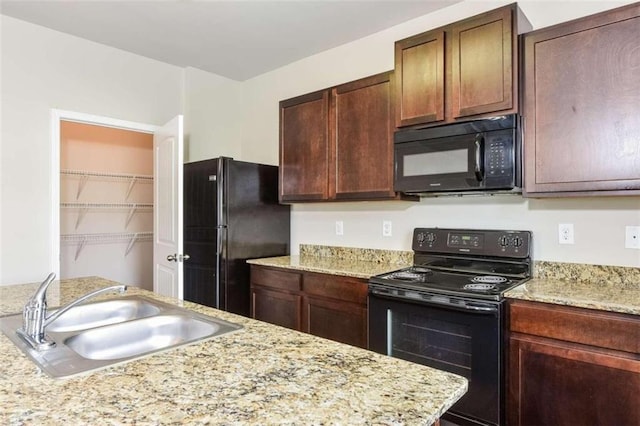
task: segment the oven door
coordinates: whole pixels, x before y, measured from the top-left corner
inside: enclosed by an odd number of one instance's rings
[[[417,300],[414,293],[411,298],[403,298],[406,292],[386,289],[370,285],[369,300],[369,350],[461,375],[469,380],[468,392],[442,417],[458,424],[501,425],[503,416],[502,401],[502,352],[501,348],[502,332],[502,305],[498,303],[470,301],[447,296],[431,295],[433,301]]]

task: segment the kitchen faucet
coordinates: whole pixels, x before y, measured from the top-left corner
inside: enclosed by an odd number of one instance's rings
[[[55,273],[51,272],[48,276],[40,285],[35,294],[26,303],[23,310],[23,327],[16,332],[36,350],[45,350],[55,346],[55,342],[45,335],[45,328],[52,322],[73,307],[89,299],[104,293],[111,292],[116,292],[123,293],[128,288],[124,285],[116,285],[100,289],[80,297],[55,311],[54,313],[47,317],[47,307],[46,292],[48,287],[55,278]]]

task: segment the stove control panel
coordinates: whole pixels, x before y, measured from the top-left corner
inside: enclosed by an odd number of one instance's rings
[[[415,228],[413,239],[413,248],[414,252],[437,253],[464,253],[489,256],[525,258],[530,257],[531,235],[530,231],[473,230],[459,229],[429,228]]]

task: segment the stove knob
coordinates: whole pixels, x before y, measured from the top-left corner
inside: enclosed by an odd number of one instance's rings
[[[513,238],[513,244],[515,247],[519,247],[523,245],[523,239],[521,237],[517,237],[517,236]]]
[[[434,243],[436,239],[436,235],[433,233],[427,233],[425,238],[426,238],[427,243],[432,244]]]
[[[509,238],[506,236],[502,236],[499,241],[500,246],[505,247],[509,245]]]
[[[423,233],[418,233],[416,237],[416,240],[420,243],[424,242],[425,238],[425,234]]]

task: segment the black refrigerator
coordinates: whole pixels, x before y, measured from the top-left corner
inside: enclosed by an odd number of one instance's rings
[[[232,158],[223,157],[184,164],[184,192],[183,196],[184,210],[184,253],[190,255],[184,264],[184,299],[204,305],[246,316],[250,316],[250,271],[246,259],[284,255],[290,254],[290,207],[278,203],[278,167],[233,160]]]

